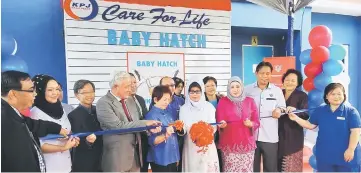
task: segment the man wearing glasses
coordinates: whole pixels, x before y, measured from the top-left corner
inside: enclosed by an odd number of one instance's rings
[[[100,124],[97,118],[96,108],[93,104],[95,97],[95,85],[91,81],[87,80],[79,80],[74,84],[73,91],[74,89],[74,94],[80,103],[78,107],[73,110],[68,116],[70,121],[73,133],[77,133],[92,132],[101,131]],[[73,148],[72,153],[72,172],[101,172],[101,158],[103,143],[102,136],[96,136],[92,134],[85,137],[80,138],[80,144],[77,148]]]
[[[30,78],[29,74],[17,71],[6,71],[1,73],[1,155],[1,172],[46,172],[45,164],[43,155],[39,146],[39,141],[38,137],[42,137],[48,134],[60,134],[66,137],[69,132],[57,124],[52,122],[39,120],[34,120],[28,117],[25,117],[19,113],[29,108],[33,105],[36,92],[34,85]]]

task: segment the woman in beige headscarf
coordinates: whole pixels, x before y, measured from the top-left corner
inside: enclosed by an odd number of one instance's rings
[[[253,172],[254,155],[256,147],[256,142],[253,133],[259,126],[260,124],[258,116],[258,110],[254,100],[250,97],[246,97],[244,91],[243,82],[237,77],[232,77],[228,82],[227,93],[227,97],[222,98],[219,103],[217,109],[217,117],[216,115],[217,122],[233,122],[231,123],[221,125],[220,138],[218,146],[221,150],[222,154],[223,168],[223,172]]]

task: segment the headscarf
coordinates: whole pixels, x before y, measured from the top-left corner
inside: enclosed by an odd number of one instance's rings
[[[227,97],[233,102],[242,102],[245,98],[244,85],[242,81],[239,77],[235,76],[231,77],[228,81],[227,90]],[[231,83],[233,82],[238,82],[241,86],[241,92],[242,92],[240,96],[238,97],[236,97],[232,96],[230,91],[231,89]]]
[[[37,95],[35,98],[34,105],[45,113],[51,117],[55,119],[60,119],[63,115],[64,113],[63,108],[60,101],[58,99],[56,103],[49,103],[45,98],[45,94],[47,85],[50,80],[54,80],[56,81],[53,77],[46,75],[37,75],[33,77],[32,81],[33,81],[36,88],[37,94]]]
[[[233,76],[228,80],[227,91],[227,97],[232,101],[235,106],[235,111],[237,116],[242,117],[242,102],[245,98],[244,85],[242,81],[239,77],[235,76]],[[240,96],[239,97],[235,97],[231,95],[231,83],[233,82],[238,82],[241,86],[241,92],[242,92]]]
[[[204,91],[204,85],[201,79],[197,78],[198,77],[194,77],[187,81],[187,87],[185,89],[186,94],[185,105],[191,108],[192,109],[202,109],[203,105],[206,103]],[[189,94],[189,88],[193,82],[194,84],[194,82],[198,83],[201,88],[201,97],[199,101],[197,102],[191,100]]]
[[[193,77],[186,81],[187,88],[185,86],[186,96],[185,104],[181,107],[179,116],[181,121],[183,121],[188,135],[187,135],[186,139],[191,140],[190,134],[190,130],[193,124],[202,121],[209,123],[216,122],[215,115],[215,109],[212,104],[205,101],[204,86],[203,81],[197,77]],[[188,164],[191,167],[198,167],[197,172],[207,172],[207,164],[201,164],[206,162],[207,158],[212,156],[209,151],[205,153],[192,155],[192,159],[195,160]],[[201,97],[199,101],[195,102],[190,99],[189,93],[190,85],[195,82],[198,83],[201,88]],[[189,145],[188,150],[196,152],[199,148],[194,144],[190,144],[192,145],[186,144]],[[215,132],[217,130],[216,126],[213,126]],[[185,143],[193,143],[186,140]]]

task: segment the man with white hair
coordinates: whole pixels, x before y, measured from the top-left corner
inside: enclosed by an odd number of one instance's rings
[[[146,120],[139,120],[139,117],[137,113],[137,109],[134,104],[127,104],[126,101],[131,94],[131,76],[125,72],[116,72],[112,77],[110,84],[111,89],[106,95],[99,99],[96,105],[97,109],[97,117],[103,130],[108,130],[140,127],[149,126],[156,126],[160,125],[160,121]],[[103,136],[103,146],[102,169],[105,172],[139,172],[142,165],[142,156],[140,134],[138,133],[126,133],[128,134],[112,135],[107,135]],[[161,131],[160,127],[155,128],[157,129],[150,130],[153,134]]]

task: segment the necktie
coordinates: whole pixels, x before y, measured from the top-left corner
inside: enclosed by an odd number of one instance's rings
[[[141,141],[140,134],[137,133],[135,134],[136,138],[136,143],[139,145],[135,147],[138,151],[138,153],[140,165],[141,166],[143,165],[142,154]],[[121,100],[120,102],[121,102],[123,109],[126,115],[129,122],[133,121],[132,117],[130,115],[125,103],[125,100]]]
[[[124,100],[119,101],[121,102],[123,109],[126,115],[129,122],[133,121],[132,117],[131,117],[127,108]]]

